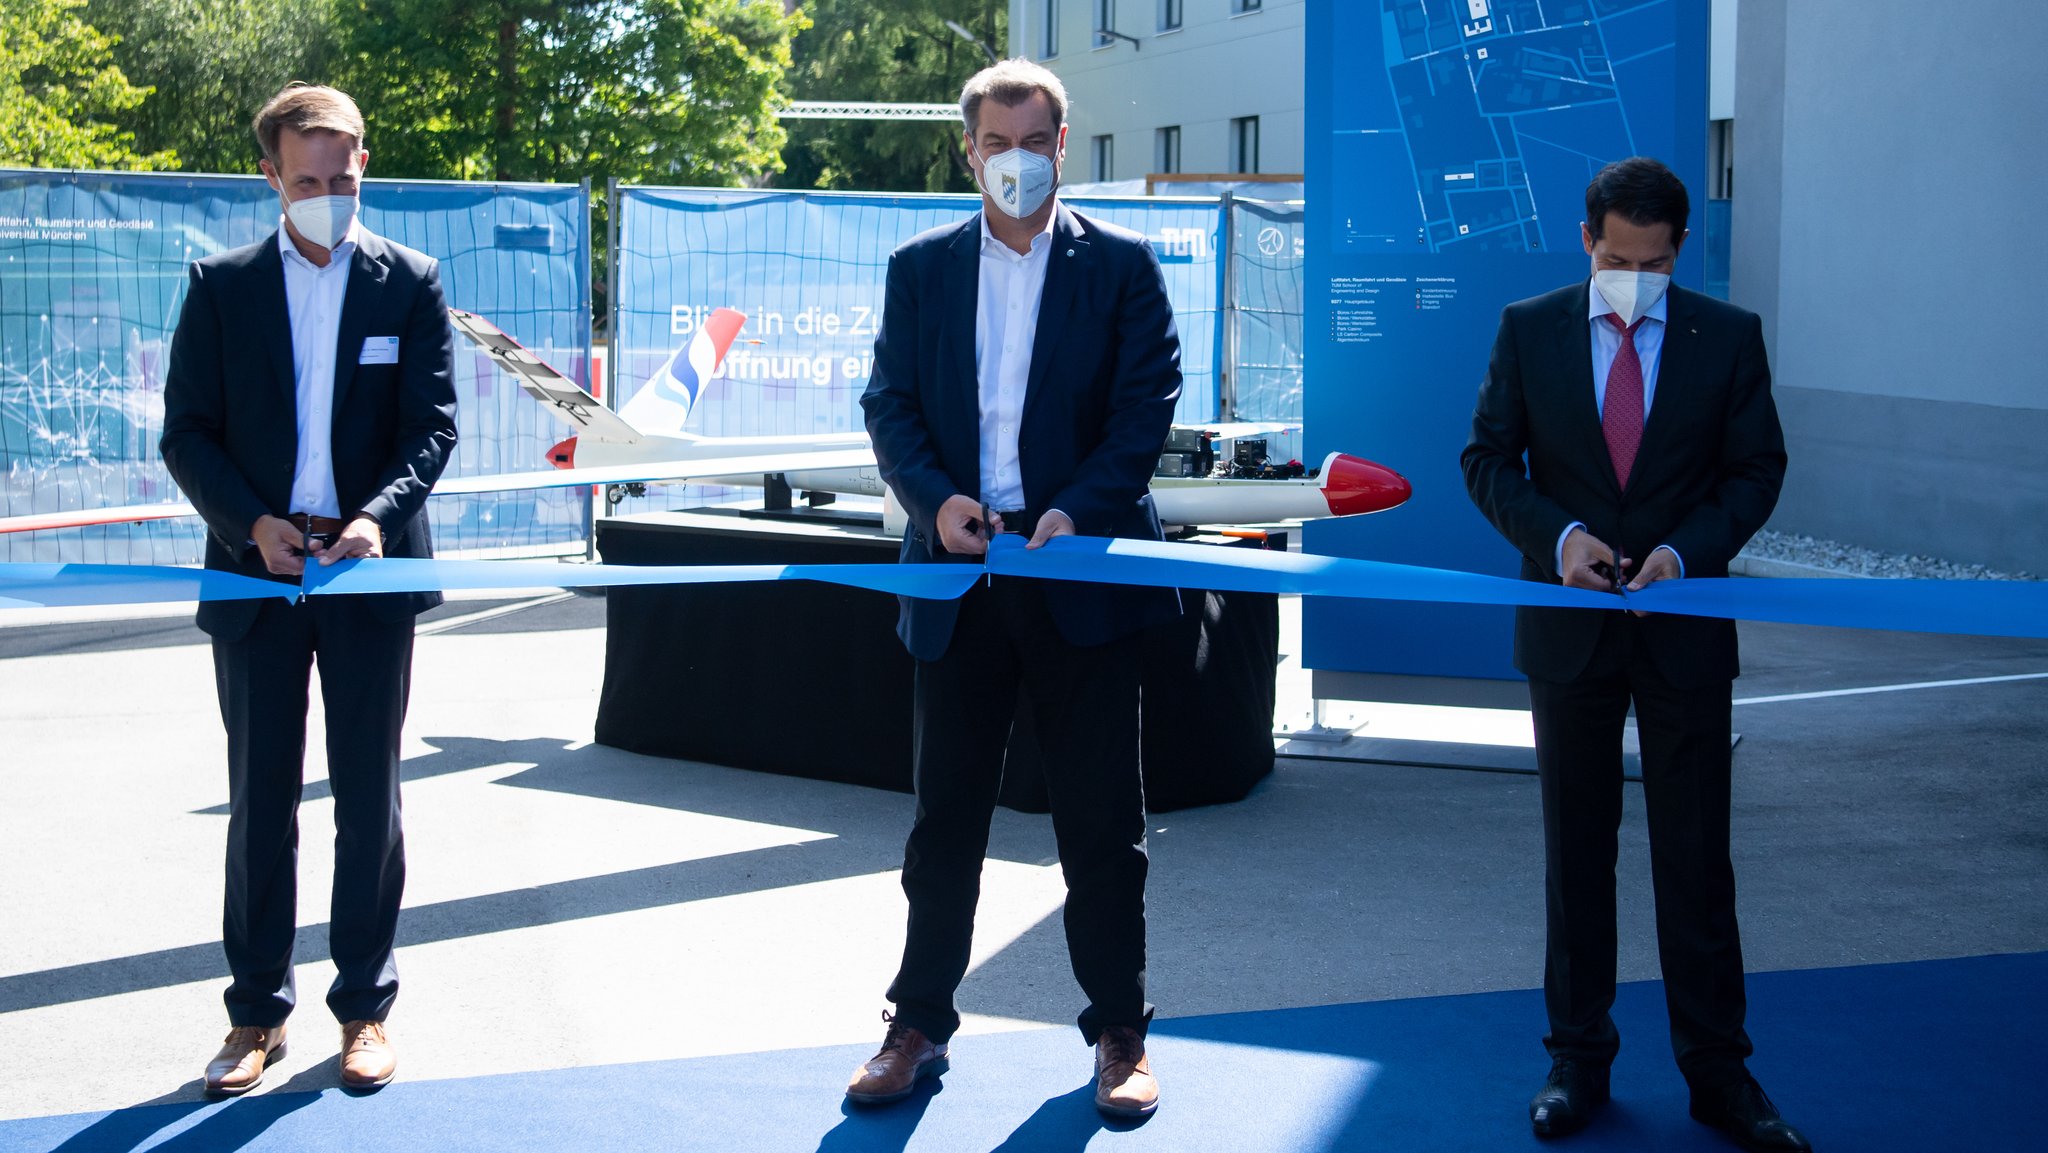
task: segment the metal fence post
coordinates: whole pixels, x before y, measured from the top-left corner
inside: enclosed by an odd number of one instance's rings
[[[607,206],[607,295],[606,338],[607,342],[606,375],[602,400],[607,407],[616,408],[615,396],[619,377],[618,318],[619,314],[618,277],[620,246],[620,187],[618,178],[610,176],[607,180],[606,202]]]
[[[1236,385],[1236,298],[1237,276],[1234,264],[1234,229],[1235,195],[1227,188],[1219,197],[1219,309],[1217,342],[1218,387],[1218,416],[1221,421],[1237,420]]]
[[[619,181],[617,177],[608,177],[606,184],[606,247],[607,257],[606,270],[607,292],[606,338],[607,350],[601,400],[606,407],[615,409],[619,377],[619,358],[618,321],[619,311],[618,278],[620,239],[620,210]],[[591,487],[586,500],[591,527],[586,534],[588,559],[597,560],[594,523],[599,497],[597,487]]]

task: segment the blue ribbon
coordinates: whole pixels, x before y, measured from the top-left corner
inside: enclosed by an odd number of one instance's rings
[[[66,607],[207,600],[234,600],[279,597],[291,602],[299,596],[296,586],[226,572],[155,566],[120,565],[0,563],[0,607]]]
[[[986,567],[995,574],[1105,583],[1299,595],[1497,605],[1596,608],[1620,608],[1619,598],[1614,594],[1455,571],[1357,559],[1180,543],[1080,537],[1053,537],[1041,549],[1026,549],[1021,537],[1006,535],[993,540]]]
[[[681,566],[571,565],[549,562],[384,559],[309,566],[300,586],[215,571],[147,566],[59,564],[0,564],[0,608],[67,606],[404,592],[810,580],[929,599],[956,598],[985,574],[1117,584],[1421,602],[1613,609],[1857,628],[2048,639],[2048,582],[1833,579],[1750,579],[1694,578],[1659,583],[1626,595],[1454,571],[1356,559],[1162,542],[1059,537],[1034,550],[1013,534],[993,540],[985,565],[929,564]]]
[[[1633,593],[1603,592],[1453,571],[1339,557],[1280,553],[1165,542],[1057,537],[1030,551],[1013,535],[992,541],[988,569],[999,574],[1126,584],[1422,602],[1615,609],[1854,628],[2048,639],[2048,582],[1851,579],[1695,578],[1658,582]]]
[[[589,587],[809,580],[931,599],[954,599],[983,575],[979,568],[959,565],[770,565],[648,566],[603,564],[569,565],[551,561],[473,561],[389,558],[371,561],[345,560],[330,566],[308,564],[302,586],[308,595],[321,595],[503,589],[527,587]]]
[[[2033,638],[2048,638],[2048,582],[1973,580],[1699,578],[1659,582],[1628,596],[1628,606],[1646,611],[1789,623],[1914,632]]]

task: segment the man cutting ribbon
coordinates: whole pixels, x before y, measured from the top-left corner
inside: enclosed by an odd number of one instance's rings
[[[263,172],[282,201],[280,229],[264,241],[196,261],[171,349],[161,450],[167,467],[207,524],[207,568],[296,583],[306,567],[362,557],[429,557],[432,550],[423,506],[456,444],[451,338],[435,260],[370,233],[356,218],[367,153],[362,118],[351,98],[331,88],[294,85],[277,94],[255,118]],[[311,669],[320,668],[337,839],[329,944],[338,971],[326,1003],[342,1024],[341,1081],[360,1090],[388,1083],[397,1065],[383,1025],[398,990],[394,945],[405,871],[399,800],[399,738],[407,700],[415,615],[441,602],[437,593],[201,603],[197,625],[211,636],[228,749],[230,807],[223,941],[233,979],[224,997],[232,1029],[204,1075],[208,1092],[227,1096],[252,1089],[285,1046],[285,1020],[294,1007],[297,821]]]
[[[905,564],[976,562],[990,549],[990,534],[1021,533],[1033,549],[1069,536],[1161,538],[1148,485],[1180,392],[1179,344],[1159,262],[1143,237],[1073,212],[1055,196],[1066,133],[1066,91],[1054,73],[1021,59],[980,71],[963,90],[964,148],[983,191],[981,213],[914,238],[892,254],[872,377],[862,401],[881,472],[910,519],[900,557]],[[916,661],[914,782],[918,805],[902,876],[910,911],[903,962],[887,996],[897,1005],[879,1053],[853,1074],[846,1097],[865,1106],[901,1100],[945,1066],[960,1018],[953,996],[967,969],[982,863],[1020,686],[1044,746],[1048,793],[1068,895],[1065,918],[1073,970],[1089,1001],[1078,1022],[1096,1052],[1096,1107],[1113,1117],[1149,1116],[1159,1101],[1144,1042],[1153,1007],[1146,1001],[1144,895],[1148,864],[1139,758],[1138,633],[1179,613],[1175,591],[995,576],[953,601],[905,597],[898,631]]]
[[[1637,590],[1679,577],[1719,577],[1775,506],[1787,461],[1758,317],[1669,283],[1690,214],[1686,189],[1663,163],[1632,157],[1603,168],[1587,188],[1582,235],[1593,277],[1508,307],[1503,314],[1461,462],[1472,500],[1523,556],[1522,578],[1584,588]],[[1637,715],[1661,958],[1677,1062],[1691,1089],[1691,1113],[1753,1151],[1808,1149],[1748,1074],[1743,975],[1729,847],[1732,682],[1739,669],[1733,621],[1664,614],[1522,606],[1516,613],[1515,662],[1529,680],[1544,817],[1548,938],[1545,989],[1552,1071],[1530,1106],[1532,1128],[1543,1137],[1576,1132],[1609,1097],[1609,1069],[1620,1043],[1611,1015],[1616,973],[1615,865],[1622,806],[1622,734],[1631,703]]]

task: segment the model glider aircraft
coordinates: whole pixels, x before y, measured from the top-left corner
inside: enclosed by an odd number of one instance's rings
[[[760,486],[777,476],[793,491],[888,497],[865,432],[777,436],[704,436],[681,431],[705,384],[716,376],[747,318],[736,310],[721,308],[616,412],[481,316],[450,308],[452,326],[573,432],[548,451],[548,470],[441,478],[432,491],[438,496],[594,485],[620,492],[623,486],[678,483]],[[1355,456],[1331,452],[1318,470],[1266,462],[1259,437],[1287,430],[1287,425],[1227,423],[1174,427],[1151,489],[1162,521],[1175,525],[1252,524],[1356,515],[1396,507],[1411,495],[1408,482],[1392,470]],[[0,518],[0,533],[127,523],[196,515],[188,503],[160,503]]]
[[[549,450],[550,461],[574,483],[708,483],[755,487],[776,473],[792,491],[887,497],[887,492],[865,432],[787,437],[703,437],[680,431],[707,380],[715,375],[746,319],[734,309],[714,310],[694,335],[616,414],[478,315],[450,310],[456,327],[577,433]],[[1288,430],[1285,425],[1226,422],[1174,427],[1151,489],[1162,522],[1175,525],[1249,524],[1355,515],[1396,507],[1410,496],[1409,482],[1388,468],[1349,454],[1331,453],[1315,471],[1265,461],[1260,437]],[[463,479],[438,485],[436,491],[486,491],[453,488]],[[497,488],[501,478],[467,478]]]

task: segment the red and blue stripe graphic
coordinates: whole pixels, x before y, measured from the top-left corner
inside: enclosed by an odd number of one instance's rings
[[[718,308],[704,320],[688,345],[676,351],[655,375],[650,385],[660,397],[683,407],[685,415],[692,409],[704,383],[715,376],[733,342],[746,321],[745,314],[730,308]]]

